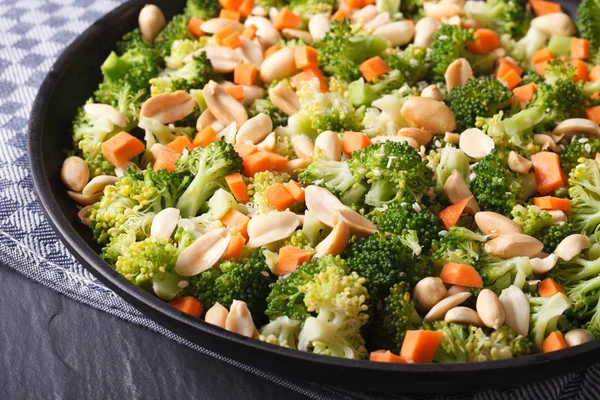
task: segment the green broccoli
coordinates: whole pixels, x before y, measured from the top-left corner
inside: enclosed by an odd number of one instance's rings
[[[217,0],[186,0],[185,14],[189,17],[194,17],[198,18],[202,20],[207,20],[211,18],[216,16],[221,7]]]
[[[503,150],[514,150],[523,155],[527,155],[539,152],[541,148],[533,143],[533,136],[534,130],[538,124],[542,123],[546,114],[540,107],[534,107],[519,112],[504,120],[504,112],[502,111],[490,118],[486,118],[478,117],[476,121],[475,126],[479,128],[494,140],[496,148]]]
[[[228,308],[234,300],[240,300],[246,302],[254,320],[258,322],[262,321],[267,304],[267,296],[269,292],[269,287],[275,280],[275,276],[271,274],[265,260],[265,256],[260,251],[255,253],[248,259],[241,262],[227,261],[223,262],[218,266],[201,273],[190,280],[190,285],[192,292],[204,305],[207,310],[217,302]]]
[[[274,171],[264,171],[255,174],[254,176],[249,178],[248,186],[248,193],[250,197],[250,203],[258,214],[266,214],[274,211],[277,209],[270,204],[264,192],[267,188],[275,184],[282,184],[288,182],[290,179],[290,175],[284,172]]]
[[[282,126],[286,126],[288,122],[288,116],[276,107],[273,104],[268,98],[263,99],[259,99],[255,100],[248,110],[249,119],[261,113],[267,114],[271,118],[273,125],[273,129]]]
[[[173,43],[178,40],[190,39],[194,39],[188,29],[188,17],[182,14],[180,15],[176,15],[172,20],[168,22],[164,29],[158,34],[154,42],[154,50],[158,56],[162,59],[170,55]]]
[[[376,319],[370,328],[374,339],[375,346],[380,349],[386,349],[395,353],[399,353],[406,331],[418,328],[422,321],[416,310],[416,303],[414,299],[411,299],[410,290],[410,285],[405,282],[400,282],[389,288],[389,294],[383,299],[383,307],[378,311]]]
[[[435,167],[434,171],[435,173],[435,193],[440,196],[444,195],[443,187],[447,180],[456,169],[463,177],[466,182],[470,174],[470,165],[468,156],[461,150],[449,145],[448,145],[440,149],[440,154],[439,161]]]
[[[440,363],[458,363],[467,362],[468,357],[466,347],[466,342],[469,335],[469,326],[460,324],[450,323],[443,321],[425,321],[422,327],[422,329],[436,331],[442,333],[442,338],[435,354],[433,361]]]
[[[303,298],[306,309],[311,315],[305,321],[299,335],[298,349],[324,355],[354,359],[366,358],[367,351],[364,345],[365,341],[361,334],[361,329],[366,323],[368,318],[366,301],[368,297],[367,291],[364,287],[365,279],[359,276],[354,272],[349,273],[336,265],[329,265],[323,270],[314,275],[309,281],[298,287],[299,292],[303,294]]]
[[[205,52],[201,52],[193,57],[192,60],[186,63],[180,68],[171,72],[164,76],[157,77],[150,80],[151,88],[151,92],[152,96],[163,93],[169,93],[181,90],[188,92],[193,89],[201,89],[214,77],[214,70],[210,61]]]
[[[407,143],[387,141],[382,143],[375,143],[362,150],[353,152],[352,159],[349,163],[351,171],[357,181],[366,183],[370,187],[365,197],[365,203],[376,207],[396,198],[402,201],[413,203],[421,196],[428,193],[433,183],[433,171],[427,167],[426,161],[422,159],[419,153]]]
[[[337,5],[336,0],[289,0],[289,9],[295,13],[301,16],[305,24],[306,24],[311,17],[318,14],[322,14],[331,15],[333,10]]]
[[[386,52],[385,61],[392,70],[397,70],[401,72],[407,85],[412,86],[416,85],[418,82],[424,80],[428,71],[427,66],[427,50],[412,44],[410,44],[402,50],[395,48]]]
[[[402,73],[398,70],[393,70],[376,79],[371,83],[366,83],[362,77],[357,80],[350,83],[348,87],[348,97],[354,106],[370,106],[372,102],[393,91],[400,88],[405,84],[406,80]]]
[[[368,59],[381,54],[387,47],[387,42],[382,36],[359,36],[352,27],[349,19],[344,19],[341,21],[334,21],[330,24],[330,28],[326,35],[323,39],[314,42],[313,45],[318,51],[319,65],[325,74],[335,76],[345,81],[350,82],[357,80],[362,76],[359,67],[362,62]]]
[[[579,4],[578,8],[577,23],[577,27],[581,37],[590,40],[592,48],[598,48],[600,45],[600,2],[597,0],[582,0]]]
[[[402,236],[408,230],[413,230],[417,232],[420,246],[426,251],[428,251],[433,241],[439,237],[439,232],[443,229],[436,215],[426,208],[419,206],[420,211],[416,210],[413,204],[403,203],[397,200],[385,204],[384,207],[374,209],[368,216],[376,225],[381,232],[387,232]]]
[[[195,148],[191,153],[187,153],[177,160],[176,165],[176,172],[193,174],[194,178],[186,190],[179,199],[177,203],[177,208],[179,208],[183,217],[188,217],[195,216],[202,208],[211,195],[220,187],[227,187],[224,178],[228,175],[242,170],[242,160],[231,144],[223,142],[214,142],[208,146]]]
[[[504,215],[509,216],[513,208],[521,201],[523,201],[524,192],[523,183],[518,178],[516,174],[505,168],[506,162],[507,154],[495,149],[491,153],[475,164],[472,172],[470,186],[472,192],[482,210],[497,212]]]
[[[423,11],[423,7],[425,0],[400,0],[400,11],[404,17],[408,19],[412,18],[419,19]]]
[[[473,265],[479,260],[480,254],[483,250],[483,244],[488,238],[484,235],[478,234],[466,228],[454,226],[450,228],[446,234],[442,236],[439,240],[435,240],[432,245],[432,257],[434,264],[440,267],[449,263],[457,263]]]
[[[529,26],[530,22],[533,17],[525,2],[517,0],[489,0],[484,2],[478,1],[467,1],[464,7],[467,18],[474,19],[479,25],[493,30],[501,35],[505,34],[514,39],[519,39],[525,35]]]
[[[484,329],[473,326],[469,326],[469,336],[465,345],[469,362],[481,362],[485,361],[509,359],[515,357],[527,355],[531,354],[535,352],[535,344],[528,338],[521,335],[517,335],[509,326],[504,325],[497,330]]]
[[[514,222],[522,228],[524,233],[531,236],[538,237],[541,233],[544,230],[552,224],[552,216],[547,212],[534,205],[528,205],[525,207],[520,205],[516,205],[511,212]]]
[[[534,66],[531,60],[534,52],[547,46],[548,40],[547,34],[532,26],[528,30],[524,37],[523,37],[517,41],[512,39],[505,40],[503,44],[509,55],[521,65],[525,67],[532,67]]]
[[[301,328],[301,321],[291,319],[286,316],[281,316],[265,325],[260,328],[260,333],[259,340],[276,345],[288,348],[297,349],[298,342],[298,338]]]
[[[574,228],[572,223],[568,222],[566,223],[550,225],[548,228],[541,232],[539,239],[544,245],[543,251],[547,253],[552,253],[560,243],[563,239],[570,235],[574,232]]]
[[[500,258],[489,254],[484,254],[477,262],[476,267],[483,280],[484,287],[488,288],[499,295],[505,289],[512,285],[522,289],[527,279],[533,272],[532,266],[528,257],[515,257],[507,259]]]
[[[570,285],[587,278],[600,274],[600,259],[588,259],[585,257],[580,256],[568,262],[558,264],[548,275],[561,284]]]
[[[570,215],[570,219],[576,231],[590,235],[596,232],[600,223],[600,169],[597,162],[591,159],[579,159],[580,164],[570,171],[569,178],[569,197],[571,198],[572,210]]]
[[[580,158],[595,159],[596,154],[600,152],[600,138],[594,137],[584,137],[572,140],[572,141],[566,145],[564,150],[559,154],[560,158],[560,165],[565,173],[569,174],[571,170],[581,163],[579,161]]]
[[[478,117],[488,118],[493,116],[501,110],[509,108],[512,95],[511,91],[498,80],[490,77],[485,77],[477,79],[470,79],[462,86],[456,87],[452,89],[446,99],[446,102],[455,115],[458,131],[463,131],[469,128],[475,127],[476,121]]]
[[[546,332],[550,332],[556,330],[558,319],[571,306],[571,302],[565,294],[561,293],[555,293],[551,298],[539,297],[535,297],[528,295],[530,306],[530,329],[529,338],[534,342],[537,347],[538,351],[542,349],[542,343],[546,336]]]
[[[153,280],[164,280],[168,273],[173,273],[178,254],[178,250],[176,246],[167,239],[153,237],[149,237],[140,242],[131,244],[117,260],[115,266],[117,271],[130,281],[139,286],[143,285]]]
[[[600,276],[596,276],[589,279],[576,282],[570,285],[565,286],[564,289],[567,295],[572,302],[572,306],[568,311],[569,320],[575,320],[580,326],[584,326],[592,332],[596,336],[600,335],[600,327],[597,322],[600,322]]]

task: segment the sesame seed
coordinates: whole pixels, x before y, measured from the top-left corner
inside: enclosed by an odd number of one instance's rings
[[[472,181],[476,179],[477,175],[476,173],[471,173],[469,176],[469,180]]]
[[[360,168],[359,170],[359,174],[363,175],[367,173],[368,171],[364,168]]]
[[[591,153],[592,149],[590,144],[588,143],[586,143],[584,147],[584,149],[585,149],[587,153]]]
[[[268,277],[269,275],[269,273],[265,271],[261,271],[261,275],[266,276],[264,277]]]
[[[381,176],[381,172],[378,170],[374,170],[373,173],[374,176],[379,177]]]
[[[188,288],[189,283],[188,281],[182,280],[177,283],[177,286],[182,289],[186,288],[187,286]]]
[[[442,230],[438,232],[439,236],[444,236],[448,234],[448,231],[446,230]]]
[[[584,138],[579,139],[578,142],[581,143],[586,143],[590,140],[589,139],[584,137]]]
[[[435,144],[436,147],[441,147],[441,142],[438,140],[436,140],[434,144]]]
[[[417,212],[421,212],[422,210],[422,209],[418,203],[414,203],[412,206],[413,209]]]

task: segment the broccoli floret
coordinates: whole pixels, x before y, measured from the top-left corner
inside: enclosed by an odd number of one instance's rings
[[[345,81],[350,82],[359,79],[362,75],[359,69],[360,64],[364,61],[380,54],[387,48],[387,42],[382,36],[357,36],[357,32],[352,28],[349,18],[341,21],[333,21],[327,34],[322,40],[315,41],[313,45],[318,51],[319,64],[325,74],[335,76]]]
[[[161,280],[165,278],[168,273],[173,272],[178,254],[178,250],[176,246],[167,239],[153,237],[149,237],[140,242],[134,243],[128,247],[122,256],[118,257],[115,266],[117,271],[130,281],[139,286],[143,285],[153,280]]]
[[[374,335],[375,346],[380,349],[386,349],[395,353],[399,353],[406,331],[418,328],[422,321],[415,308],[417,303],[412,299],[409,291],[410,285],[405,282],[399,282],[390,288],[389,293],[383,301],[383,307],[377,312],[377,319],[371,328]]]
[[[271,119],[273,124],[273,129],[282,126],[286,126],[288,122],[288,116],[283,112],[273,105],[274,104],[268,98],[264,99],[259,99],[255,100],[248,110],[249,119],[261,113],[268,115]]]
[[[348,163],[344,161],[318,160],[312,163],[303,171],[298,176],[299,183],[303,186],[315,185],[327,188],[346,205],[353,208],[361,208],[367,188],[365,186],[356,181],[350,170]]]
[[[449,229],[447,233],[438,240],[434,241],[432,245],[432,258],[437,266],[442,266],[449,263],[457,263],[473,265],[478,261],[483,248],[483,244],[487,238],[485,235],[478,234],[466,228],[453,226]]]
[[[426,49],[410,44],[403,50],[393,49],[386,55],[385,60],[389,67],[393,70],[397,70],[401,72],[407,85],[412,86],[423,80],[426,76],[427,72],[427,53]]]
[[[151,94],[155,95],[163,93],[171,93],[180,90],[188,92],[193,89],[201,89],[213,78],[214,72],[212,65],[205,52],[201,52],[193,57],[191,61],[187,63],[179,69],[170,72],[165,76],[154,78],[150,80],[151,88]]]
[[[396,198],[402,201],[413,203],[422,196],[428,193],[433,183],[433,171],[427,167],[427,164],[416,150],[406,143],[390,141],[375,143],[362,150],[353,152],[352,159],[349,163],[351,171],[357,181],[364,182],[369,186],[369,190],[365,196],[365,203],[372,206],[380,206],[385,203]]]
[[[462,86],[456,87],[452,89],[446,99],[446,102],[455,115],[458,131],[462,131],[475,126],[477,117],[491,117],[501,110],[505,109],[510,107],[510,99],[513,95],[503,83],[497,79],[486,77],[476,79],[470,79]]]
[[[176,127],[172,124],[166,125],[162,124],[158,119],[150,118],[143,116],[140,120],[137,126],[145,131],[144,139],[146,146],[146,150],[141,163],[142,166],[146,166],[150,162],[155,161],[151,150],[153,145],[157,143],[162,145],[166,145],[175,140],[177,136],[184,135],[191,139],[195,131],[195,128],[186,127],[184,128]]]
[[[596,336],[600,335],[600,277],[597,276],[590,279],[577,282],[564,288],[567,295],[572,302],[572,306],[568,311],[568,316],[570,320],[575,320],[580,326],[584,326],[592,332]]]
[[[504,112],[502,111],[490,118],[478,118],[475,125],[494,140],[496,148],[504,150],[514,150],[521,154],[526,155],[536,153],[540,151],[540,147],[533,143],[533,134],[534,130],[538,124],[542,123],[546,115],[545,111],[538,107],[533,107],[519,112],[504,120]]]
[[[294,134],[304,134],[314,139],[318,134],[329,130],[335,132],[356,131],[360,131],[362,127],[362,111],[354,108],[349,100],[342,94],[334,92],[320,93],[319,84],[317,78],[302,84],[297,93],[301,104],[301,108],[299,112],[288,119],[288,126]]]
[[[467,357],[466,342],[469,335],[469,327],[466,325],[450,323],[443,321],[436,321],[432,322],[426,321],[423,325],[422,329],[436,331],[442,333],[442,338],[436,352],[433,360],[438,363],[452,363],[467,362]]]
[[[463,177],[466,182],[470,174],[469,163],[469,157],[461,150],[449,145],[441,148],[439,161],[435,167],[435,191],[437,195],[444,195],[443,187],[447,180],[456,169]]]
[[[227,187],[224,178],[228,175],[242,170],[242,160],[231,144],[223,142],[214,142],[208,146],[195,148],[191,153],[185,154],[176,161],[176,171],[180,173],[189,173],[195,176],[191,183],[179,199],[177,206],[181,211],[182,217],[188,217],[195,216],[201,209],[212,194],[220,187]]]
[[[510,327],[504,325],[496,330],[488,330],[473,326],[469,327],[469,334],[465,346],[467,353],[468,362],[479,362],[508,359],[531,354],[535,352],[535,344],[528,338],[521,335],[517,335]]]
[[[523,229],[523,233],[531,236],[538,237],[544,229],[552,224],[552,216],[547,212],[534,205],[528,205],[525,207],[520,205],[516,205],[511,212],[514,222],[516,223]]]
[[[509,55],[520,64],[524,66],[529,66],[534,67],[531,58],[534,52],[543,48],[546,46],[549,38],[545,33],[532,26],[528,30],[525,36],[517,41],[510,39],[504,41],[504,45]]]
[[[207,20],[211,18],[216,16],[218,12],[221,7],[217,0],[187,0],[185,10],[185,14],[189,17],[194,17],[198,18],[202,20]]]
[[[561,315],[571,306],[571,302],[565,294],[561,293],[557,293],[550,298],[540,297],[535,297],[528,295],[530,306],[530,330],[529,337],[535,344],[538,350],[542,350],[542,344],[547,332],[556,330],[558,320]]]
[[[347,270],[346,262],[340,258],[327,255],[300,266],[293,272],[287,276],[278,280],[271,286],[271,290],[267,298],[268,307],[265,312],[271,321],[282,316],[286,316],[292,319],[302,321],[306,320],[311,314],[304,303],[304,293],[299,288],[312,281],[316,275],[327,270],[328,266],[334,266],[343,270]]]
[[[531,275],[533,271],[530,261],[528,257],[515,257],[507,259],[503,259],[489,254],[486,254],[481,257],[476,266],[482,278],[484,286],[499,295],[505,289],[512,285],[523,288],[527,277]]]
[[[519,39],[525,35],[529,26],[532,16],[527,7],[525,2],[517,0],[489,0],[487,1],[467,1],[464,7],[466,16],[473,19],[481,26],[492,29],[501,35],[505,34],[515,39]]]
[[[269,343],[288,348],[297,349],[298,338],[301,328],[301,321],[291,319],[286,316],[281,316],[260,328],[260,333],[259,340]]]
[[[147,214],[156,213],[165,208],[176,206],[178,198],[183,192],[189,182],[189,178],[169,173],[165,170],[154,171],[150,169],[138,173],[132,167],[113,185],[107,186],[104,191],[104,195],[98,203],[94,204],[90,210],[90,226],[98,243],[106,243],[110,237],[122,232],[133,231],[139,239],[149,236],[149,230],[152,220]]]
[[[571,198],[572,210],[570,215],[572,224],[576,231],[590,235],[596,232],[600,223],[600,169],[597,162],[591,159],[580,159],[580,164],[570,171],[569,178],[569,197]]]
[[[297,230],[289,238],[285,240],[284,245],[290,245],[303,250],[311,254],[315,254],[315,250],[312,245],[308,237],[305,232],[301,230]]]
[[[408,230],[413,230],[417,232],[419,243],[426,252],[431,246],[432,241],[438,238],[442,227],[436,215],[428,209],[421,207],[419,211],[415,210],[413,204],[403,203],[396,200],[386,204],[385,207],[374,209],[368,216],[376,225],[381,232],[387,232],[399,235],[403,234]]]
[[[165,58],[166,67],[171,70],[176,70],[182,68],[187,62],[186,57],[192,53],[196,54],[199,49],[203,47],[203,42],[198,40],[186,39],[181,40],[177,40],[173,42],[170,55]]]
[[[597,0],[582,0],[579,5],[577,19],[577,27],[581,37],[590,40],[592,48],[598,48],[600,45],[600,2]]]
[[[561,167],[568,175],[572,169],[579,165],[579,159],[581,158],[594,159],[595,155],[600,152],[600,138],[592,137],[587,137],[578,139],[572,141],[566,145],[564,150],[559,154]]]
[[[310,18],[311,17],[318,14],[324,14],[331,15],[334,8],[337,4],[335,0],[290,0],[289,5],[289,9],[302,17],[304,23],[307,23]]]
[[[477,163],[472,170],[470,186],[472,192],[482,210],[497,212],[504,215],[509,216],[512,210],[522,199],[524,191],[522,182],[518,179],[516,174],[505,168],[507,154],[494,149],[492,152]]]
[[[246,302],[254,320],[258,322],[263,321],[266,307],[266,299],[269,292],[269,287],[275,280],[275,276],[271,274],[265,261],[265,257],[260,251],[255,253],[248,259],[240,263],[232,261],[225,261],[217,267],[208,270],[192,278],[190,284],[193,293],[204,305],[207,310],[217,302],[228,308],[234,300],[240,300]]]
[[[419,19],[418,17],[423,13],[423,5],[426,0],[400,0],[400,11],[404,17],[408,19],[412,18]]]
[[[255,209],[258,214],[266,214],[277,210],[272,206],[263,192],[269,187],[276,184],[284,184],[290,180],[290,175],[284,172],[274,171],[263,171],[256,174],[248,179],[248,193],[250,197],[250,204]]]
[[[389,93],[396,89],[398,89],[405,84],[405,78],[399,70],[393,70],[388,73],[376,79],[371,83],[366,83],[363,77],[349,84],[348,89],[348,97],[354,106],[370,106],[372,102]]]
[[[299,336],[298,349],[324,355],[354,359],[365,358],[367,354],[366,348],[364,346],[365,341],[360,332],[362,326],[366,324],[368,318],[366,301],[369,297],[364,285],[365,279],[353,272],[349,273],[344,269],[334,265],[329,265],[326,269],[316,274],[308,282],[297,288],[303,295],[307,312],[317,315],[306,318]]]
[[[572,223],[567,222],[567,223],[551,225],[541,233],[539,239],[544,245],[543,251],[549,254],[553,252],[563,239],[570,235],[574,232],[574,228]]]
[[[157,36],[154,42],[154,49],[161,59],[163,59],[171,54],[171,51],[173,43],[178,40],[190,39],[194,39],[188,29],[188,16],[181,14],[183,15],[176,15]],[[203,0],[208,2],[209,0]]]
[[[600,274],[600,259],[587,259],[580,256],[567,263],[559,263],[548,275],[561,284],[570,285],[587,278]]]
[[[431,268],[426,257],[415,257],[413,250],[404,244],[400,235],[381,235],[377,233],[365,238],[353,239],[345,253],[350,270],[356,272],[367,280],[365,284],[370,296],[370,304],[375,305],[386,296],[393,285],[401,281],[405,281],[414,284],[431,272]]]

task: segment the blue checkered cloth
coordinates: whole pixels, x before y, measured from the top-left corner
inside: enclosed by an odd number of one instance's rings
[[[596,367],[551,381],[509,390],[461,394],[448,397],[431,395],[409,396],[356,392],[341,388],[293,381],[226,358],[183,339],[147,318],[98,281],[76,261],[58,239],[43,214],[34,192],[27,157],[27,125],[33,100],[43,79],[62,50],[80,33],[105,13],[122,3],[121,0],[0,0],[0,263],[16,270],[29,278],[73,299],[150,329],[201,352],[314,399],[396,399],[411,398],[434,399],[480,399],[554,399],[597,398],[600,385],[600,368]]]

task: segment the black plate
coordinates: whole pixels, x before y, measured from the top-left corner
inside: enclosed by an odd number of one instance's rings
[[[64,149],[70,146],[70,125],[77,108],[90,97],[101,78],[99,67],[121,36],[136,27],[138,12],[147,0],[133,0],[121,6],[102,18],[75,40],[59,58],[44,81],[34,104],[29,127],[29,145],[30,163],[36,191],[46,214],[61,239],[79,261],[107,286],[152,319],[189,340],[230,358],[277,373],[319,382],[371,390],[430,392],[466,391],[481,388],[505,387],[564,374],[596,363],[600,356],[600,341],[557,352],[488,363],[439,365],[433,364],[416,365],[376,363],[321,356],[277,347],[237,335],[185,315],[157,298],[131,284],[100,259],[88,228],[78,222],[76,209],[60,180],[60,170],[64,155]],[[183,9],[184,0],[164,0],[156,2],[169,18]]]

